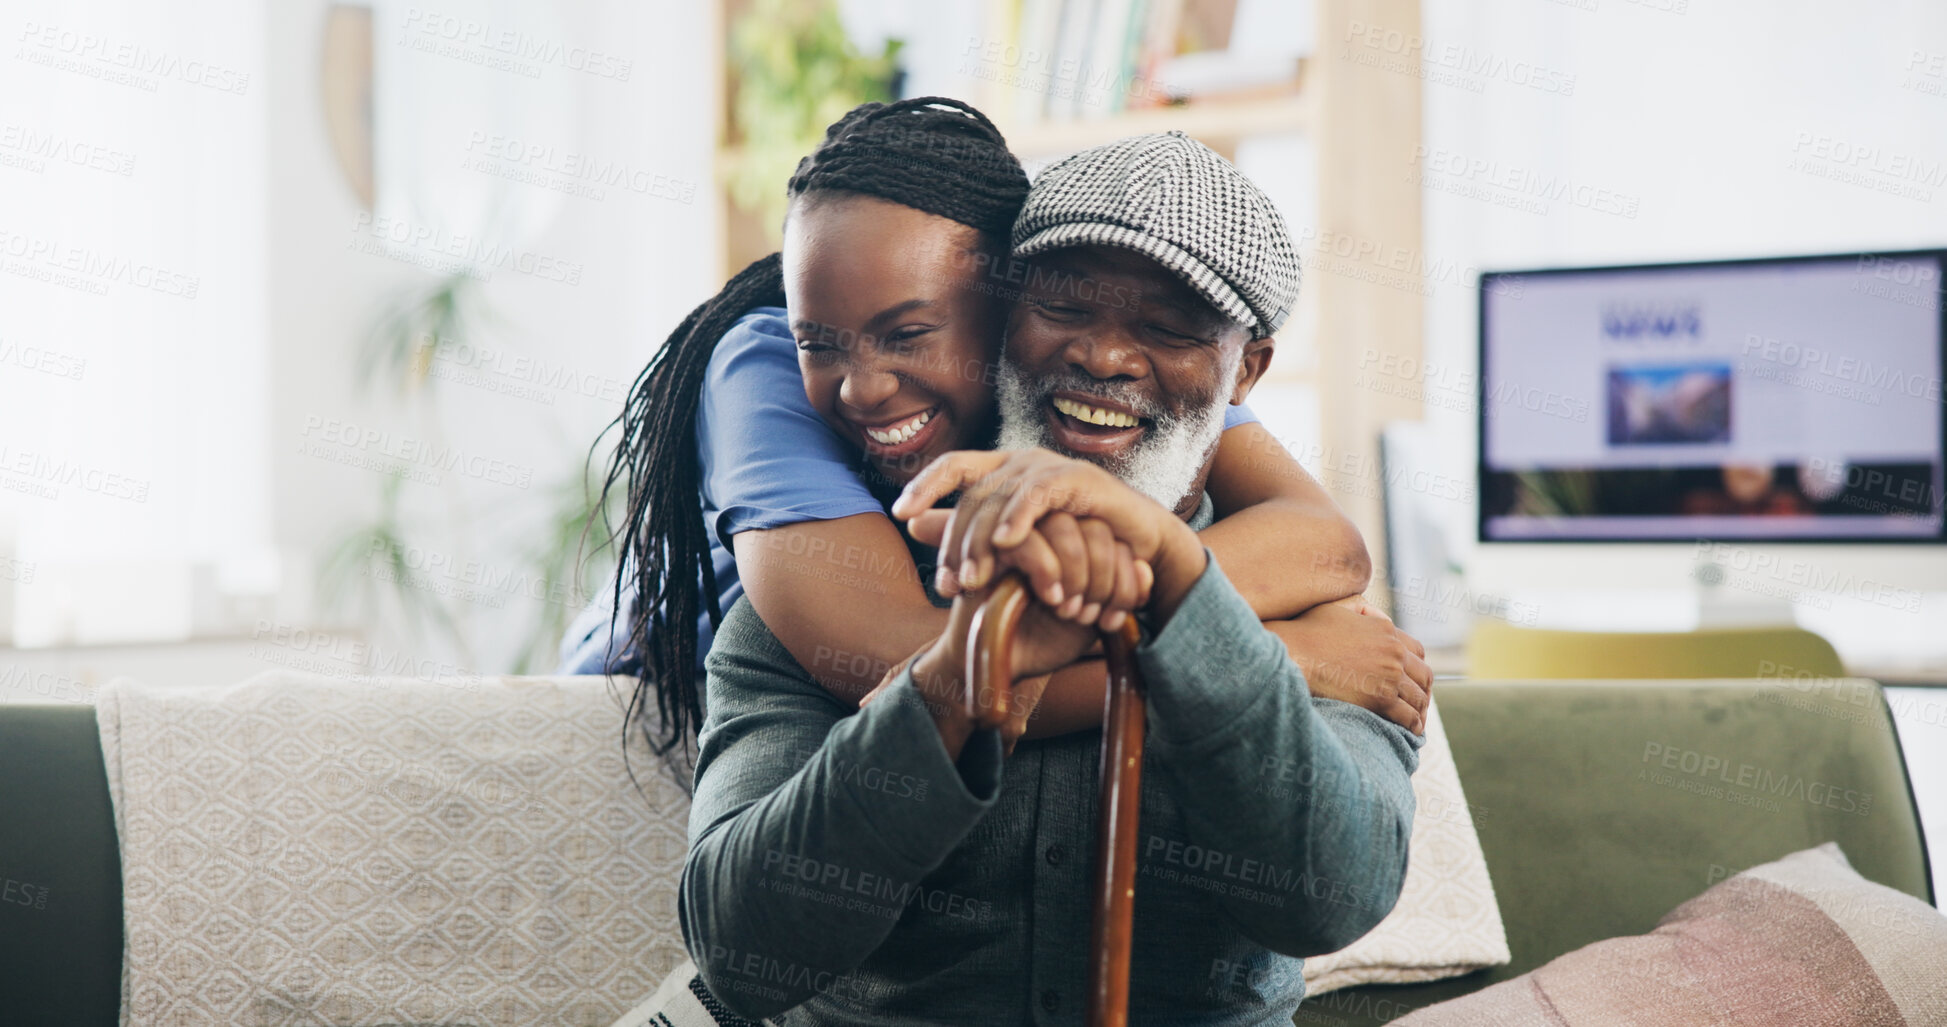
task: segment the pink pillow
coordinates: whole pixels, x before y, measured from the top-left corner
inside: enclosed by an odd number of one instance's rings
[[[1647,935],[1604,940],[1568,953],[1520,977],[1415,1012],[1395,1022],[1397,1027],[1601,1027],[1608,1025],[1779,1025],[1785,1027],[1924,1027],[1947,1024],[1947,915],[1902,892],[1865,880],[1853,870],[1836,844],[1827,843],[1739,873],[1672,911]]]

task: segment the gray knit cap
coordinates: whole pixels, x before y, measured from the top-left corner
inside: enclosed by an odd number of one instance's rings
[[[1142,253],[1174,272],[1216,308],[1260,337],[1272,335],[1288,318],[1298,293],[1299,265],[1289,230],[1270,199],[1227,160],[1179,130],[1124,139],[1077,153],[1048,167],[1035,179],[1012,233],[1013,255],[1018,258],[1072,246],[1114,246]]]

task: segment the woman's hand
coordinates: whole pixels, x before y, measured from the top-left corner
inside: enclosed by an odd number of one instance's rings
[[[1302,670],[1313,695],[1359,705],[1418,734],[1424,734],[1426,708],[1430,700],[1432,673],[1424,658],[1424,646],[1399,628],[1381,611],[1357,596],[1321,605],[1292,620],[1267,622],[1265,626],[1285,642],[1291,657]]]

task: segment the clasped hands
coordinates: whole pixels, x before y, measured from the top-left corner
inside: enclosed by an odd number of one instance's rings
[[[947,630],[913,659],[914,678],[952,754],[974,729],[964,705],[966,651],[972,619],[995,583],[1011,569],[1023,573],[1033,597],[1015,633],[1013,707],[1021,721],[1037,702],[1049,673],[1087,654],[1102,632],[1118,630],[1129,616],[1146,609],[1155,625],[1165,621],[1206,568],[1207,556],[1195,533],[1176,515],[1097,466],[1042,450],[951,453],[936,460],[909,485],[891,510],[919,541],[934,546],[940,556],[935,588],[954,599]],[[932,507],[954,491],[961,497],[951,510]],[[1021,724],[1004,733],[1012,743]]]

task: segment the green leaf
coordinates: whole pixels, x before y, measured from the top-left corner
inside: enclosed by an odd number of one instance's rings
[[[786,207],[785,185],[801,158],[819,145],[829,124],[860,103],[891,100],[891,83],[902,41],[889,40],[880,56],[862,56],[846,35],[834,3],[797,0],[759,0],[730,30],[730,59],[739,79],[732,117],[743,147],[727,161],[726,186],[737,205],[756,210],[767,225],[782,225]]]

